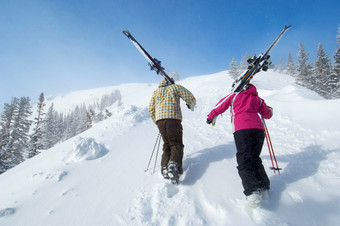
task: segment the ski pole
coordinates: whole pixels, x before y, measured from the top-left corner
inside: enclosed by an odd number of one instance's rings
[[[158,155],[160,144],[161,139],[158,139],[158,145],[157,149],[156,156],[155,160],[153,173],[155,173],[155,170],[157,161]]]
[[[261,118],[265,129],[265,135],[268,147],[271,160],[272,164],[271,170],[272,169],[273,169],[275,174],[276,173],[276,169],[280,175],[280,170],[282,169],[278,167],[277,159],[276,158],[272,144],[268,129],[265,122],[263,118]],[[274,159],[276,166],[275,168],[273,160]]]
[[[159,144],[160,138],[160,132],[157,137],[156,142],[153,149],[151,156],[146,169],[143,171],[146,172],[150,169],[149,168],[155,149],[158,142]]]
[[[274,167],[273,159],[272,155],[272,151],[271,147],[269,143],[268,135],[267,130],[268,132],[266,124],[263,118],[261,118],[262,120],[262,122],[264,126],[265,132],[265,136],[268,148],[271,161],[272,165],[272,170]],[[275,169],[274,172],[275,174]]]

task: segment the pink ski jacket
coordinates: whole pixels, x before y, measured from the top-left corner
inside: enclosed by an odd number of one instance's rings
[[[273,114],[273,109],[266,105],[265,101],[259,97],[255,86],[251,84],[248,84],[248,89],[242,92],[232,93],[225,97],[220,100],[216,105],[214,109],[210,112],[208,116],[208,120],[212,119],[223,113],[231,106],[230,110],[231,114],[231,122],[233,126],[233,133],[239,130],[250,129],[264,129],[262,121],[258,114],[258,113],[265,119],[270,119]]]

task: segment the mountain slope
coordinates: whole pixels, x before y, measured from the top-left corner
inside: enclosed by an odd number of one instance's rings
[[[274,110],[274,117],[267,123],[279,164],[284,169],[280,175],[276,174],[269,170],[271,164],[267,148],[263,148],[262,159],[271,181],[270,200],[262,204],[261,208],[253,210],[247,208],[240,180],[236,170],[235,149],[228,112],[219,117],[215,127],[205,124],[206,116],[218,100],[228,93],[232,81],[225,72],[209,75],[192,77],[179,82],[193,92],[197,99],[197,107],[193,113],[182,103],[185,152],[183,166],[185,171],[179,186],[175,186],[163,180],[159,174],[160,149],[154,173],[156,149],[148,171],[145,171],[155,144],[158,132],[147,112],[147,104],[157,84],[127,84],[119,86],[85,91],[81,91],[81,95],[59,97],[53,100],[57,111],[67,111],[70,107],[106,92],[102,90],[120,89],[122,96],[122,106],[113,106],[110,110],[113,114],[111,118],[96,124],[89,130],[30,159],[0,176],[0,225],[7,225],[237,225],[337,225],[340,219],[340,192],[338,191],[340,174],[336,168],[340,158],[340,121],[336,120],[340,105],[340,100],[324,100],[314,93],[294,84],[294,79],[286,75],[270,72],[257,74],[252,82],[257,86],[259,93]]]

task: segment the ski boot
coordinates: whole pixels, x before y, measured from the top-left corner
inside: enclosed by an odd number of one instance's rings
[[[170,178],[168,174],[168,170],[167,167],[162,167],[162,168],[161,172],[164,179],[169,179]]]
[[[258,207],[260,205],[261,199],[261,195],[260,191],[256,191],[252,192],[248,197],[247,195],[247,202],[249,207],[254,208]]]
[[[179,177],[178,166],[176,162],[171,161],[170,163],[169,161],[168,168],[168,175],[170,179],[172,184],[178,184],[179,182]]]

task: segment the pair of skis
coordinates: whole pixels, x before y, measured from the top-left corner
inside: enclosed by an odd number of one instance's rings
[[[291,25],[287,26],[286,25],[279,35],[270,46],[266,51],[264,54],[260,54],[258,57],[254,56],[253,58],[248,59],[248,63],[250,64],[247,71],[237,79],[234,83],[231,91],[234,92],[239,92],[248,84],[255,74],[261,71],[261,70],[266,71],[267,71],[269,64],[270,64],[268,60],[270,59],[269,53],[282,37],[291,27]]]
[[[262,70],[267,71],[269,63],[268,59],[270,58],[269,53],[282,37],[291,27],[291,25],[285,27],[284,28],[279,35],[265,52],[264,54],[260,54],[258,57],[254,56],[248,60],[249,65],[248,70],[235,81],[232,88],[232,92],[241,92],[244,86],[248,84],[255,74]],[[123,30],[123,34],[127,37],[146,59],[151,67],[155,69],[157,74],[159,74],[165,78],[169,83],[174,84],[174,82],[167,74],[164,70],[160,63],[156,58],[152,58],[151,56],[142,46],[131,34],[128,30]]]
[[[152,58],[150,55],[141,45],[131,34],[128,30],[124,30],[123,33],[123,34],[127,36],[133,44],[141,53],[146,59],[149,63],[152,69],[155,69],[157,74],[161,74],[169,83],[174,84],[174,81],[168,76],[163,67],[161,67],[160,62],[156,58]]]

